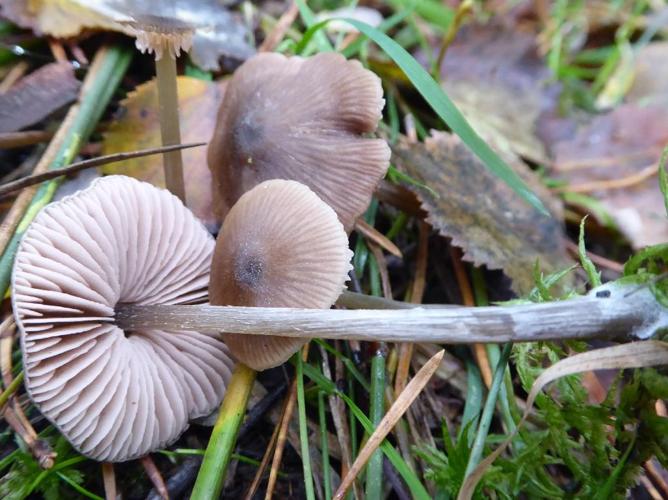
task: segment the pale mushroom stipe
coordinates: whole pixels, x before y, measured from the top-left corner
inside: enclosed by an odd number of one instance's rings
[[[242,194],[263,181],[280,178],[298,181],[308,186],[326,203],[332,207],[347,230],[351,229],[355,221],[368,207],[373,191],[389,167],[390,149],[384,140],[365,136],[376,130],[384,106],[383,91],[380,79],[357,61],[347,60],[340,54],[322,53],[309,58],[289,57],[274,53],[262,53],[251,58],[238,68],[229,82],[218,116],[217,125],[208,150],[208,162],[214,181],[214,203],[221,219]]]
[[[210,303],[216,305],[267,307],[293,307],[327,309],[334,303],[345,287],[352,257],[346,233],[335,212],[306,186],[294,181],[272,180],[264,182],[242,195],[227,215],[221,232],[218,237],[212,263],[209,290]],[[256,370],[263,370],[283,363],[308,340],[277,337],[259,337],[237,334],[225,334],[224,339],[234,357]]]
[[[89,188],[44,208],[27,230],[19,246],[12,278],[12,303],[21,341],[27,392],[37,407],[83,455],[102,461],[125,461],[172,444],[188,426],[188,420],[210,414],[222,401],[233,363],[220,337],[176,328],[123,330],[114,323],[115,308],[120,304],[193,304],[206,302],[210,262],[215,242],[199,221],[170,192],[124,176],[110,176],[95,181]]]

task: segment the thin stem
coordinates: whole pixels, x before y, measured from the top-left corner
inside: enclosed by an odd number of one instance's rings
[[[482,455],[483,449],[488,434],[495,408],[498,394],[503,381],[505,369],[512,349],[512,344],[508,343],[504,347],[498,362],[495,368],[493,379],[485,404],[476,436],[471,451],[465,474],[465,477],[470,475],[479,462]]]
[[[524,304],[505,307],[488,307],[418,308],[399,310],[323,310],[284,308],[263,308],[199,305],[119,305],[115,318],[108,318],[122,328],[132,330],[147,328],[178,328],[211,333],[233,333],[271,335],[299,338],[322,338],[370,341],[450,343],[468,344],[477,342],[495,343],[573,339],[648,337],[659,328],[668,325],[668,311],[658,303],[648,288],[611,283],[595,289],[586,296],[569,300],[535,304]]]
[[[156,70],[162,143],[165,146],[179,144],[181,140],[178,105],[176,60],[168,54],[164,54],[161,58],[156,61]],[[172,151],[163,155],[166,188],[185,203],[185,191],[182,155],[180,151]]]
[[[330,470],[328,433],[327,426],[325,402],[326,393],[323,391],[318,391],[319,424],[321,437],[321,445],[323,464],[322,463],[323,475],[323,487],[325,500],[330,500],[332,496]]]
[[[376,429],[384,416],[385,374],[385,353],[386,347],[381,345],[372,359],[371,369],[370,418],[371,422]],[[382,470],[383,455],[381,450],[377,449],[372,454],[367,465],[366,472],[365,499],[374,500],[379,500],[382,496],[383,477]]]
[[[24,377],[24,373],[22,370],[18,375],[4,391],[0,395],[0,409],[2,409],[9,399],[18,389],[23,381]]]
[[[193,143],[189,144],[180,144],[140,150],[128,152],[117,153],[98,157],[74,163],[66,167],[50,170],[46,172],[25,177],[0,185],[0,196],[28,187],[35,184],[90,168],[107,164],[145,156],[174,151],[200,146],[206,145],[206,143]]]
[[[232,456],[236,443],[236,439],[239,428],[244,416],[249,396],[256,376],[256,372],[242,363],[238,363],[235,368],[224,399],[221,406],[219,415],[212,432],[191,496],[192,500],[213,500],[219,498],[227,466]]]
[[[483,390],[483,383],[481,375],[477,365],[471,360],[467,360],[466,364],[467,372],[467,382],[466,386],[467,390],[464,409],[458,439],[461,438],[462,433],[466,430],[467,440],[471,442],[475,434],[475,429],[478,423],[478,420],[482,406]]]
[[[315,500],[315,495],[311,465],[307,423],[306,420],[306,408],[304,388],[303,368],[305,359],[308,352],[308,343],[301,352],[297,354],[297,368],[296,372],[297,386],[297,396],[300,440],[306,497],[309,500]]]

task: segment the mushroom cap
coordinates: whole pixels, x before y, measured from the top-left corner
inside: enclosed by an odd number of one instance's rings
[[[169,17],[137,12],[132,14],[130,20],[119,20],[120,24],[128,28],[131,34],[136,37],[135,45],[141,53],[155,53],[156,60],[161,59],[166,53],[168,57],[176,59],[182,51],[187,52],[191,47],[195,30],[198,26],[175,17]]]
[[[216,128],[208,149],[208,163],[214,179],[214,199],[218,216],[222,218],[242,194],[263,181],[279,178],[295,180],[307,185],[326,203],[332,207],[347,230],[351,229],[355,219],[365,211],[378,181],[383,177],[389,165],[390,149],[383,139],[364,138],[362,134],[374,132],[382,115],[384,100],[380,79],[357,61],[347,61],[341,54],[323,53],[309,58],[289,57],[274,53],[261,53],[251,58],[238,68],[229,82],[218,116]]]
[[[102,461],[125,461],[173,443],[186,428],[190,419],[210,414],[222,401],[233,363],[222,340],[199,332],[150,330],[125,332],[114,324],[115,304],[188,304],[206,301],[210,262],[215,242],[198,220],[170,192],[124,176],[110,176],[99,179],[86,189],[44,208],[27,230],[18,249],[12,280],[12,302],[22,344],[26,389],[37,407],[83,455]]]
[[[271,180],[262,183],[243,195],[230,211],[217,240],[212,263],[209,290],[210,304],[220,305],[272,307],[330,308],[344,288],[352,254],[348,247],[348,238],[334,211],[306,186],[295,181]],[[299,339],[270,336],[254,336],[239,334],[226,334],[223,339],[235,357],[255,370],[263,370],[283,363],[307,341]]]

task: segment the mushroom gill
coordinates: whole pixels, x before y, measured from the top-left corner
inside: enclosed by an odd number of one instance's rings
[[[12,281],[12,302],[22,344],[27,393],[38,408],[82,454],[100,461],[125,461],[173,443],[186,428],[190,419],[211,413],[223,399],[232,364],[227,347],[217,337],[178,329],[125,331],[114,325],[114,309],[118,303],[147,304],[192,304],[206,301],[210,261],[214,246],[212,237],[178,199],[166,191],[121,175],[98,179],[91,187],[44,208],[27,230],[19,246]]]

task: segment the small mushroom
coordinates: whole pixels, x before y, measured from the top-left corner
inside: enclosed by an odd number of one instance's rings
[[[190,49],[194,33],[197,26],[174,17],[157,16],[143,11],[129,12],[131,19],[118,22],[127,27],[136,38],[136,47],[143,53],[154,53],[156,61],[156,79],[160,112],[161,139],[164,146],[180,144],[181,140],[178,106],[177,73],[176,60],[182,51],[186,52]],[[163,153],[165,180],[166,187],[181,200],[185,202],[185,186],[183,174],[183,164],[181,150]]]
[[[214,199],[218,216],[222,218],[242,194],[263,181],[279,178],[295,180],[307,185],[326,203],[332,207],[347,230],[351,229],[355,220],[367,207],[374,189],[389,167],[390,150],[385,140],[364,137],[375,130],[381,117],[384,100],[380,79],[357,61],[347,61],[341,54],[323,53],[309,58],[289,57],[274,53],[262,53],[251,58],[238,68],[228,85],[208,152],[208,162],[214,181]]]
[[[142,456],[175,441],[193,418],[210,414],[222,401],[233,363],[224,344],[218,337],[177,329],[124,331],[114,324],[116,304],[189,304],[205,302],[214,241],[198,220],[169,192],[121,175],[97,179],[89,188],[44,208],[27,230],[19,246],[12,278],[13,309],[20,332],[27,393],[38,408],[82,454],[101,461],[122,461]]]
[[[271,180],[262,183],[240,197],[227,216],[217,240],[212,263],[209,291],[210,304],[218,305],[277,307],[329,308],[336,300],[344,288],[352,254],[348,247],[348,238],[334,211],[306,186],[295,181]],[[255,370],[262,370],[284,363],[305,341],[300,339],[268,336],[251,336],[239,334],[225,334],[224,340],[236,358]]]

